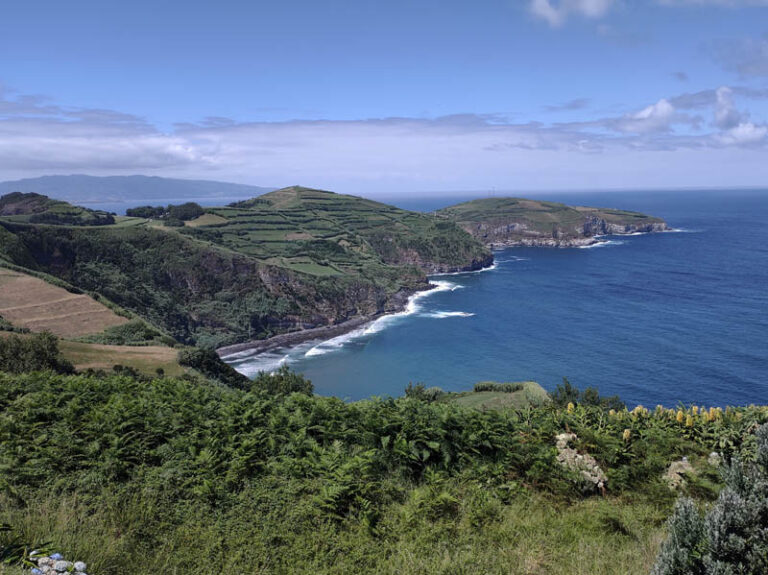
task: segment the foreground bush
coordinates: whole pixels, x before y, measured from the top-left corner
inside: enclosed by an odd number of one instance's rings
[[[550,405],[519,410],[481,411],[413,398],[375,399],[353,403],[311,395],[311,383],[284,369],[276,375],[262,375],[244,390],[184,379],[160,378],[144,380],[125,375],[60,376],[49,372],[18,375],[0,374],[0,522],[14,525],[22,541],[49,541],[56,550],[87,562],[94,573],[105,575],[159,573],[502,573],[526,571],[553,574],[646,574],[655,560],[661,527],[676,498],[659,478],[670,462],[684,455],[703,458],[725,437],[731,454],[754,457],[754,425],[768,420],[767,411],[755,407],[716,413],[711,421],[698,409],[691,428],[667,411],[610,412],[589,404],[560,409]],[[576,447],[593,455],[608,472],[608,498],[583,496],[578,478],[557,463],[553,438],[567,428],[579,436]]]
[[[765,575],[768,571],[768,423],[757,430],[757,453],[754,463],[744,463],[736,456],[724,469],[725,486],[712,508],[702,517],[693,501],[686,498],[679,501],[668,523],[668,539],[664,542],[652,575]]]

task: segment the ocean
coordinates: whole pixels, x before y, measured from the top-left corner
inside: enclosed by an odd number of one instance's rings
[[[603,238],[603,244],[585,249],[512,248],[495,252],[496,266],[486,271],[431,278],[436,289],[413,299],[404,313],[383,318],[365,328],[326,342],[312,342],[254,357],[243,355],[227,360],[248,376],[286,363],[312,380],[317,393],[352,400],[373,396],[400,396],[411,381],[452,391],[470,390],[476,381],[536,381],[551,391],[566,377],[579,388],[594,386],[604,395],[618,395],[629,404],[674,406],[680,403],[719,405],[768,404],[768,191],[735,191],[630,192],[526,194],[531,197],[574,204],[637,210],[665,218],[676,232]],[[455,203],[466,198],[427,196],[389,201],[401,207],[426,211]]]

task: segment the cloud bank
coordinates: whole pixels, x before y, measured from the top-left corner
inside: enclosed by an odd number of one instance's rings
[[[513,122],[500,116],[468,114],[431,118],[388,118],[351,121],[303,120],[284,122],[237,122],[227,118],[210,118],[164,131],[142,118],[118,111],[63,107],[43,97],[0,92],[0,180],[55,173],[127,174],[132,173],[215,179],[274,185],[302,183],[344,191],[456,190],[489,187],[529,189],[735,185],[764,184],[767,168],[768,126],[737,106],[747,100],[768,99],[768,91],[725,86],[714,89],[662,98],[639,109],[578,122]],[[583,109],[587,102],[576,99],[551,109]]]

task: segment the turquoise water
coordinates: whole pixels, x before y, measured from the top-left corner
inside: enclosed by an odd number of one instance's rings
[[[663,217],[680,232],[607,238],[608,243],[587,249],[516,248],[496,252],[496,266],[488,271],[432,278],[439,288],[411,303],[410,312],[383,319],[363,330],[325,343],[314,342],[256,357],[240,357],[231,362],[248,375],[286,362],[312,380],[318,393],[354,399],[377,395],[400,395],[410,381],[451,390],[468,390],[479,380],[534,380],[551,390],[566,376],[579,387],[596,386],[604,394],[619,394],[628,404],[671,405],[684,401],[710,405],[768,403],[768,193],[749,191],[716,192],[561,194],[537,195],[542,199],[638,210]],[[457,198],[432,198],[391,202],[410,209],[428,210],[458,202]]]

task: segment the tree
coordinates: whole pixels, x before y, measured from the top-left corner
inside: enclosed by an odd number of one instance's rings
[[[74,372],[74,367],[70,362],[62,358],[59,353],[58,340],[54,335],[46,332],[26,337],[15,335],[0,339],[0,371],[15,373],[50,370],[60,373],[69,374]]]

